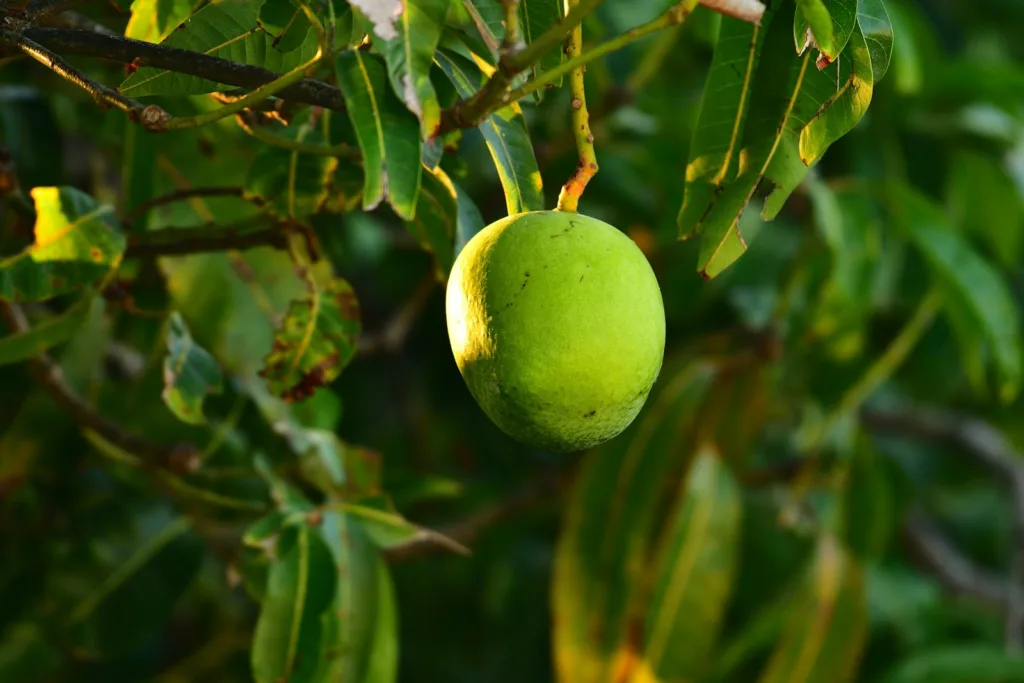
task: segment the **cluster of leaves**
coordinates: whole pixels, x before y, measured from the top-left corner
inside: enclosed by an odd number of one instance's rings
[[[539,88],[520,102],[497,99],[472,129],[453,126],[451,114],[501,73],[506,56],[556,30],[566,11],[560,0],[331,0],[307,5],[328,31],[330,53],[308,75],[339,99],[333,109],[303,105],[285,95],[210,126],[157,135],[105,111],[40,66],[4,65],[18,85],[0,87],[0,130],[22,190],[7,183],[0,223],[0,303],[13,327],[0,341],[0,537],[0,680],[349,681],[522,679],[574,681],[1024,681],[1024,662],[1002,648],[1003,611],[1012,616],[1015,518],[1009,500],[969,466],[914,441],[881,439],[858,411],[870,396],[874,406],[946,405],[983,415],[1016,437],[1022,367],[1019,296],[1024,228],[1024,72],[1013,36],[1024,24],[1019,6],[995,0],[937,19],[909,0],[773,0],[769,3],[609,0],[585,19],[583,52],[622,36],[621,51],[587,65],[587,93],[600,165],[580,208],[626,229],[647,252],[663,285],[671,346],[659,383],[642,415],[623,436],[583,456],[566,499],[474,548],[474,557],[392,565],[408,549],[462,547],[406,519],[499,519],[489,504],[543,478],[565,479],[570,464],[508,442],[473,405],[450,358],[439,291],[459,250],[486,222],[510,213],[551,208],[554,191],[576,164],[568,88]],[[82,9],[125,36],[281,74],[308,62],[319,49],[317,27],[293,0],[136,1]],[[124,72],[82,60],[87,75],[180,116],[209,112],[237,94],[225,83],[140,62]],[[998,588],[967,604],[944,596],[898,541],[919,512],[941,518],[954,541]],[[555,43],[508,85],[560,84],[565,56]],[[663,31],[634,45],[629,30],[649,20]],[[757,21],[728,15],[738,5],[764,9]],[[416,308],[424,321],[402,346]],[[506,32],[510,6],[521,30]]]

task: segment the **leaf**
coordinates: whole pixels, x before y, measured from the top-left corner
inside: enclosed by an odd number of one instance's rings
[[[1005,268],[1013,269],[1024,253],[1024,200],[1005,164],[989,155],[966,150],[955,151],[949,163],[949,175],[945,194],[952,223],[968,234],[985,244],[987,253]]]
[[[320,537],[305,524],[283,530],[277,545],[277,557],[270,565],[265,596],[255,630],[251,659],[253,674],[257,683],[301,683],[316,680],[315,675],[324,654],[324,636],[323,619],[331,604],[338,580],[329,548]]]
[[[278,216],[303,220],[321,211],[336,193],[334,186],[334,176],[339,164],[338,157],[301,153],[297,151],[267,145],[251,164],[244,189],[249,193],[265,199],[270,210]],[[307,144],[327,146],[323,136],[309,120],[287,126],[281,134],[284,138]]]
[[[389,500],[382,496],[362,497],[358,503],[338,503],[334,507],[360,523],[368,538],[380,549],[388,549],[415,541],[429,541],[462,554],[469,554],[464,547],[443,535],[410,522],[394,510]]]
[[[399,96],[406,106],[421,121],[421,137],[426,141],[434,136],[440,124],[440,107],[430,76],[434,53],[438,45],[447,16],[450,0],[404,0],[401,15],[395,23],[397,36],[379,46],[388,66],[388,75],[395,93]]]
[[[895,667],[881,680],[886,683],[1024,683],[1024,655],[1006,652],[1001,648],[985,644],[947,644],[939,648],[914,652],[905,660]]]
[[[259,374],[266,379],[270,393],[288,402],[308,398],[317,388],[333,381],[354,356],[361,325],[358,301],[350,285],[342,279],[335,279],[322,289],[316,288],[304,299],[293,301],[275,336],[271,352],[266,356],[264,368]]]
[[[300,47],[307,37],[311,28],[309,21],[304,12],[290,0],[265,0],[259,9],[258,23],[261,28],[272,36],[271,46],[284,54]]]
[[[714,447],[705,444],[698,452],[687,476],[684,492],[667,530],[652,568],[653,589],[646,603],[645,634],[642,668],[654,674],[653,680],[697,680],[702,674],[714,646],[731,591],[738,560],[741,503],[739,486]]]
[[[18,302],[41,301],[75,291],[100,279],[119,266],[126,246],[125,238],[119,230],[111,207],[100,204],[90,196],[72,187],[36,187],[31,190],[37,216],[35,227],[35,243],[20,253],[0,260],[0,301]]]
[[[90,293],[77,301],[61,314],[47,318],[24,332],[12,334],[0,338],[0,366],[15,363],[37,355],[71,338],[84,324],[89,317],[96,298]]]
[[[456,191],[458,208],[458,216],[454,247],[453,259],[457,258],[469,240],[485,227],[484,220],[477,206],[470,196],[458,184],[451,182]]]
[[[385,196],[396,213],[404,220],[413,220],[421,184],[422,166],[422,151],[417,120],[400,102],[388,84],[384,67],[378,58],[354,50],[340,53],[336,60],[335,70],[362,153],[365,179],[362,208],[369,210],[376,208]]]
[[[885,4],[883,0],[860,0],[857,18],[859,26],[867,42],[871,61],[873,78],[875,83],[879,82],[887,72],[892,57],[894,42],[894,32],[891,20]]]
[[[397,613],[392,582],[385,562],[368,538],[359,522],[345,513],[329,509],[324,512],[318,531],[330,549],[338,581],[331,608],[324,615],[325,652],[316,681],[361,681],[367,683],[393,683],[397,678],[398,654]]]
[[[489,116],[479,127],[496,166],[505,193],[508,215],[544,209],[544,201],[541,178],[526,123],[518,104],[512,103]],[[435,54],[435,60],[452,82],[460,97],[471,97],[482,85],[486,77],[479,67],[461,56],[450,51],[440,50]]]
[[[802,56],[807,48],[816,47],[820,54],[817,62],[818,69],[823,69],[836,60],[844,49],[854,30],[858,8],[858,0],[797,0],[797,11],[793,25],[797,54]]]
[[[160,44],[183,49],[250,65],[260,66],[276,73],[284,73],[310,60],[317,52],[316,35],[310,31],[300,48],[284,54],[273,46],[275,37],[260,28],[257,13],[261,4],[242,0],[213,0],[194,14]],[[134,98],[159,95],[172,96],[204,94],[221,90],[231,90],[232,86],[218,83],[195,76],[145,66],[140,68],[120,84],[119,91]]]
[[[161,397],[174,415],[188,424],[202,424],[206,422],[203,412],[203,403],[207,394],[223,392],[223,377],[219,366],[214,358],[204,349],[195,343],[181,315],[175,311],[170,316],[167,340],[168,354],[164,359],[163,373],[165,387]]]
[[[520,0],[519,9],[523,39],[528,45],[533,42],[561,20],[564,16],[564,4],[562,0]],[[555,48],[543,54],[538,62],[531,66],[530,70],[534,77],[559,66],[563,62],[564,54],[561,49]],[[561,87],[563,78],[559,78],[551,83],[556,87]]]
[[[896,494],[886,474],[883,462],[876,452],[869,437],[863,434],[856,434],[854,452],[849,464],[846,484],[843,493],[843,540],[853,555],[865,562],[876,561],[882,557],[887,549],[898,525],[898,516]]]
[[[454,254],[453,245],[459,217],[458,202],[456,191],[447,175],[439,168],[433,171],[427,170],[424,174],[415,217],[412,221],[406,223],[406,227],[424,249],[434,255],[436,277],[439,282],[445,282],[453,264]]]
[[[865,39],[858,25],[850,40],[846,54],[851,56],[852,62],[848,77],[834,96],[822,104],[818,112],[801,131],[799,141],[799,154],[804,165],[809,166],[820,158],[831,144],[854,128],[866,112],[871,100],[874,83],[871,68],[871,61]]]
[[[576,479],[558,540],[551,591],[554,616],[553,646],[558,679],[564,683],[594,683],[614,680],[613,673],[622,663],[616,661],[617,656],[630,651],[624,647],[635,605],[636,589],[647,581],[651,536],[661,508],[658,498],[651,492],[660,490],[660,483],[680,474],[695,419],[695,406],[703,398],[715,373],[711,364],[688,359],[663,372],[646,407],[622,436],[588,454]]]
[[[131,4],[131,16],[125,29],[124,34],[126,38],[155,43],[161,42],[179,25],[187,19],[192,12],[194,5],[193,0],[134,0]]]
[[[929,199],[911,187],[897,183],[891,185],[892,210],[913,244],[925,257],[947,296],[953,299],[971,324],[970,334],[984,339],[992,355],[1001,380],[999,391],[1002,401],[1011,401],[1019,393],[1023,369],[1020,323],[1018,310],[1007,284],[982,257],[978,255],[950,225],[942,210]]]
[[[824,535],[819,540],[816,556],[808,574],[802,582],[802,588],[791,604],[788,622],[760,679],[760,683],[842,683],[853,679],[867,635],[868,619],[865,583],[862,569],[833,536]]]

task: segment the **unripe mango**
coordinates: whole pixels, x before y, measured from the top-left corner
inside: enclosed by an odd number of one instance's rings
[[[663,363],[666,319],[659,285],[645,256],[631,239],[608,223],[579,214],[559,211],[537,211],[506,217],[484,228],[467,243],[455,262],[446,288],[446,310],[449,338],[457,365],[473,397],[493,422],[507,434],[524,443],[555,452],[581,451],[618,435],[631,423],[645,402]]]

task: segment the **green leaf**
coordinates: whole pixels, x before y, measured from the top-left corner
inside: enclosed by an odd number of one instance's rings
[[[950,160],[946,196],[952,223],[985,245],[987,254],[999,262],[1004,268],[1011,269],[1019,262],[1024,251],[1024,199],[1004,162],[989,155],[967,150],[956,150]]]
[[[860,0],[857,17],[858,23],[868,45],[874,82],[879,82],[885,75],[892,58],[894,42],[894,29],[884,0]]]
[[[387,549],[415,541],[429,541],[459,553],[467,553],[466,549],[457,543],[438,533],[415,524],[406,519],[395,510],[388,499],[382,496],[361,497],[357,503],[338,503],[334,507],[360,523],[367,536],[375,546],[381,549]]]
[[[264,368],[259,374],[266,379],[270,393],[289,401],[307,399],[316,389],[333,381],[354,356],[361,325],[358,301],[350,285],[345,280],[335,279],[322,289],[315,286],[306,298],[293,301],[274,338],[273,348],[266,358]]]
[[[251,194],[265,199],[270,210],[278,216],[303,220],[321,211],[336,194],[334,176],[339,164],[338,157],[301,153],[296,151],[267,145],[251,164],[244,189]],[[281,132],[282,137],[301,143],[326,146],[326,141],[311,121],[306,120],[299,123],[294,122]]]
[[[797,11],[793,25],[797,54],[802,56],[808,48],[816,46],[819,51],[818,68],[822,69],[833,63],[844,49],[854,30],[858,8],[858,0],[797,0]],[[813,34],[813,43],[808,34],[808,28]]]
[[[818,160],[831,144],[854,128],[866,112],[871,101],[874,81],[872,73],[872,66],[867,43],[858,24],[851,36],[846,54],[852,61],[848,77],[836,93],[822,104],[816,114],[801,131],[799,141],[799,154],[804,166],[809,166]]]
[[[459,212],[458,201],[455,188],[446,174],[439,168],[433,171],[425,170],[415,217],[412,221],[406,223],[406,227],[424,249],[434,255],[436,277],[439,282],[445,282],[453,264],[454,256],[453,246],[458,224]]]
[[[259,66],[278,73],[283,73],[305,63],[315,55],[317,50],[316,35],[309,31],[300,49],[284,53],[274,47],[274,36],[260,28],[257,13],[262,4],[241,0],[213,0],[185,21],[181,28],[172,32],[161,44],[221,58],[240,63]],[[204,94],[221,90],[230,90],[233,86],[218,83],[195,76],[149,67],[140,67],[118,87],[122,93],[135,98],[159,95],[172,96]]]
[[[35,227],[35,243],[18,254],[0,260],[0,300],[17,302],[45,300],[75,291],[102,278],[119,266],[126,244],[110,206],[100,204],[90,196],[72,187],[36,187],[31,190],[37,216]]]
[[[458,207],[458,216],[454,247],[453,261],[459,255],[469,240],[485,227],[484,220],[478,207],[469,195],[458,184],[451,182],[456,191]]]
[[[27,331],[0,337],[0,366],[18,362],[37,355],[71,338],[83,325],[89,317],[96,300],[94,294],[87,294],[59,315],[50,317],[33,326]]]
[[[850,463],[843,495],[843,540],[853,555],[866,562],[875,561],[882,557],[887,549],[897,527],[898,519],[896,495],[884,469],[884,463],[875,451],[870,439],[864,433],[855,436],[855,449]]]
[[[155,43],[161,42],[183,22],[189,17],[196,3],[191,0],[134,0],[131,4],[131,16],[125,29],[125,37],[137,40]]]
[[[430,76],[434,53],[442,34],[451,0],[404,0],[401,14],[395,22],[397,37],[386,41],[380,41],[378,45],[387,62],[388,74],[394,91],[421,123],[421,135],[424,140],[434,137],[440,123],[440,106]]]
[[[699,360],[687,360],[664,371],[642,413],[620,437],[592,451],[585,460],[575,482],[558,541],[551,592],[554,615],[553,643],[558,680],[568,683],[594,683],[612,680],[620,657],[631,658],[635,647],[628,644],[631,620],[635,619],[636,592],[648,579],[653,530],[663,506],[652,492],[660,490],[662,482],[681,476],[696,415],[695,407],[703,398],[715,373],[712,366]]]
[[[520,0],[519,9],[523,40],[528,44],[532,43],[539,37],[556,24],[564,17],[564,4],[562,0]],[[559,46],[544,54],[538,62],[532,66],[530,70],[535,77],[560,65],[565,57]],[[558,87],[562,86],[562,78],[553,81],[554,86]]]
[[[892,200],[892,210],[911,241],[927,260],[947,297],[954,300],[971,325],[967,333],[985,340],[1001,380],[999,391],[1002,400],[1010,401],[1019,393],[1023,371],[1020,321],[1017,307],[1007,284],[988,263],[971,248],[961,235],[954,231],[943,211],[928,198],[913,188],[902,184],[893,184],[889,187]]]
[[[51,679],[58,674],[62,660],[60,651],[49,643],[45,633],[39,625],[29,622],[18,622],[7,627],[0,642],[0,680],[34,683]]]
[[[940,648],[914,652],[905,660],[895,667],[881,680],[885,683],[1024,683],[1024,655],[1008,653],[1001,648],[985,644],[945,644]]]
[[[537,164],[525,119],[518,104],[512,103],[489,116],[479,127],[493,159],[505,193],[508,215],[544,209],[544,200],[541,177]],[[478,66],[452,51],[440,50],[435,55],[435,60],[451,81],[460,97],[471,97],[481,86],[487,78]]]
[[[397,98],[388,84],[384,66],[378,58],[355,50],[340,53],[336,60],[335,70],[362,153],[365,178],[363,201],[364,210],[374,210],[385,196],[396,213],[404,220],[413,220],[421,184],[422,168],[422,149],[416,119]]]
[[[170,316],[167,340],[168,354],[164,359],[163,373],[165,386],[162,397],[171,412],[185,423],[202,424],[206,422],[203,412],[203,401],[208,394],[219,393],[223,390],[223,377],[219,366],[214,358],[204,349],[195,343],[181,315],[175,311]]]
[[[324,655],[324,618],[331,605],[338,581],[330,550],[318,534],[305,524],[283,530],[278,541],[276,558],[270,565],[266,590],[253,640],[251,660],[254,678],[259,683],[303,683],[317,680],[315,675]]]
[[[696,680],[703,672],[713,649],[730,595],[738,558],[741,508],[740,489],[732,474],[715,449],[706,443],[698,452],[687,476],[684,491],[667,529],[652,569],[653,590],[646,602],[648,606],[645,623],[644,669],[654,674],[654,680]]]
[[[340,511],[327,509],[317,530],[330,549],[338,581],[331,608],[324,614],[324,638],[325,650],[316,681],[360,681],[366,683],[393,683],[397,678],[398,654],[397,612],[392,582],[386,565],[376,548],[371,544],[359,521]]]
[[[843,683],[854,678],[867,634],[868,619],[865,582],[862,569],[833,536],[824,535],[819,540],[816,556],[808,574],[803,580],[801,590],[791,603],[788,622],[760,679],[760,683]]]
[[[302,45],[310,31],[311,25],[304,12],[290,0],[265,0],[259,9],[258,22],[261,28],[272,36],[271,45],[277,50],[284,53],[297,49]]]

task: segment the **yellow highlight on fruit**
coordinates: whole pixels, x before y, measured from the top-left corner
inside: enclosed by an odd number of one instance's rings
[[[446,295],[447,326],[454,357],[472,395],[491,420],[506,433],[524,443],[555,452],[580,451],[617,436],[631,423],[645,402],[662,365],[665,341],[665,318],[660,288],[646,257],[630,238],[607,223],[580,214],[555,211],[538,211],[511,216],[493,223],[475,236],[460,253],[450,275]]]

